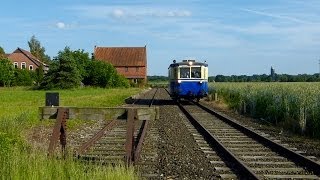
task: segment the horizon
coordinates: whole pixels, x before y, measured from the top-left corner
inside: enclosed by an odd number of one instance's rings
[[[82,49],[90,54],[94,51],[94,46],[113,47],[140,47],[147,46],[148,76],[166,76],[168,67],[174,58],[178,61],[185,59],[195,59],[199,61],[207,61],[209,68],[209,76],[224,75],[242,75],[269,74],[271,66],[275,69],[277,74],[287,74],[291,75],[319,73],[320,21],[320,2],[316,0],[311,0],[307,2],[300,0],[278,0],[262,1],[244,0],[240,1],[232,0],[228,1],[218,0],[194,0],[190,1],[174,0],[166,0],[159,2],[151,2],[144,0],[131,1],[125,0],[120,2],[114,0],[106,2],[102,0],[89,1],[85,0],[80,0],[76,2],[59,0],[51,1],[30,1],[24,4],[16,0],[2,2],[0,9],[4,15],[0,18],[1,28],[0,45],[6,53],[11,53],[18,47],[29,51],[28,42],[34,34],[46,50],[46,54],[52,58],[67,46],[73,50]]]

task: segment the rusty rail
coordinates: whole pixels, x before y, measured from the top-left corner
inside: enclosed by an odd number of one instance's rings
[[[55,148],[57,144],[58,138],[60,141],[60,142],[62,149],[62,155],[65,159],[66,155],[66,150],[65,152],[67,142],[66,139],[66,120],[68,117],[69,110],[66,108],[59,107],[57,111],[59,111],[56,113],[58,113],[51,138],[50,137],[50,142],[48,152],[48,156],[53,156]]]
[[[84,153],[97,141],[104,135],[106,131],[110,131],[115,125],[116,127],[117,121],[118,120],[113,120],[93,136],[90,140],[85,143],[79,148],[78,153],[77,151],[78,156]]]
[[[141,152],[142,150],[143,143],[145,139],[147,132],[149,122],[147,120],[143,120],[142,127],[140,130],[140,133],[137,139],[138,139],[138,141],[137,145],[134,150],[134,153],[133,162],[136,163],[139,161]],[[153,105],[155,97],[156,94],[159,89],[158,87],[155,92],[149,105],[150,108]]]
[[[145,138],[148,126],[148,122],[147,120],[143,120],[142,129],[142,131],[139,138],[138,139],[138,143],[136,149],[135,147],[134,156],[134,163],[137,163],[140,157],[141,152],[142,148],[143,142]]]

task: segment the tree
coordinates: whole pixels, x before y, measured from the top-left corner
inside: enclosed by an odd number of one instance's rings
[[[14,79],[14,69],[12,65],[12,64],[9,59],[4,58],[0,58],[0,84],[4,86],[11,86]]]
[[[0,46],[0,58],[4,58],[5,57],[5,53],[4,49]]]
[[[44,69],[42,64],[35,70],[34,77],[35,81],[38,86],[39,86],[42,81],[43,81],[44,77]]]
[[[30,50],[31,54],[33,55],[40,60],[45,63],[50,64],[50,58],[49,56],[45,54],[45,48],[41,46],[40,41],[36,39],[37,38],[33,35],[28,43]]]
[[[97,60],[92,60],[94,61],[91,61],[89,67],[88,65],[86,71],[88,72],[88,76],[83,81],[85,85],[89,85],[96,86],[104,88],[109,87],[129,87],[129,83],[127,79],[117,73],[116,69],[109,63],[102,61]]]
[[[14,72],[14,81],[13,85],[16,86],[31,86],[33,83],[33,75],[34,73],[35,72],[31,71],[24,69],[15,69]]]
[[[49,89],[54,89],[52,88],[61,89],[67,89],[79,87],[81,83],[81,76],[76,64],[76,62],[73,53],[68,46],[63,51],[59,51],[58,56],[54,58],[53,62],[51,64],[50,68],[48,72],[44,77],[44,79],[40,86],[40,88]]]
[[[86,77],[88,76],[87,67],[90,66],[91,62],[91,58],[89,57],[89,53],[84,52],[84,50],[79,50],[81,49],[74,51],[72,53],[74,58],[76,62],[76,64],[81,76],[81,80],[82,80]]]

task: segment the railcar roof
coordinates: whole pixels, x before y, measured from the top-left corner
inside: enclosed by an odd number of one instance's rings
[[[189,62],[187,62],[183,61],[183,62],[174,63],[170,64],[169,68],[172,67],[182,66],[183,65],[192,66],[196,65],[194,66],[203,66],[207,67],[209,65],[206,63],[198,62],[194,62],[193,60],[192,65],[189,65]]]

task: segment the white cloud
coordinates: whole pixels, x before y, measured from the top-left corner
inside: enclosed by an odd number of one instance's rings
[[[125,16],[125,14],[123,10],[119,9],[114,9],[112,13],[113,16],[117,18],[121,18]]]
[[[249,9],[240,9],[240,10],[255,14],[263,16],[271,17],[273,18],[285,20],[294,22],[303,23],[310,24],[312,23],[304,20],[303,20],[293,17],[283,15],[279,15],[275,13],[268,13],[260,11],[253,10]]]
[[[65,23],[61,22],[57,22],[59,23],[56,23],[56,27],[60,29],[65,29],[66,27]]]
[[[109,17],[118,18],[143,17],[153,17],[166,18],[164,17],[171,18],[185,17],[189,17],[192,15],[191,11],[182,9],[176,9],[164,7],[158,7],[136,6],[131,7],[125,6],[107,6],[101,5],[99,6],[95,5],[91,6],[85,5],[87,6],[76,6],[69,8],[72,10],[76,11],[81,15],[90,18],[105,18]]]

